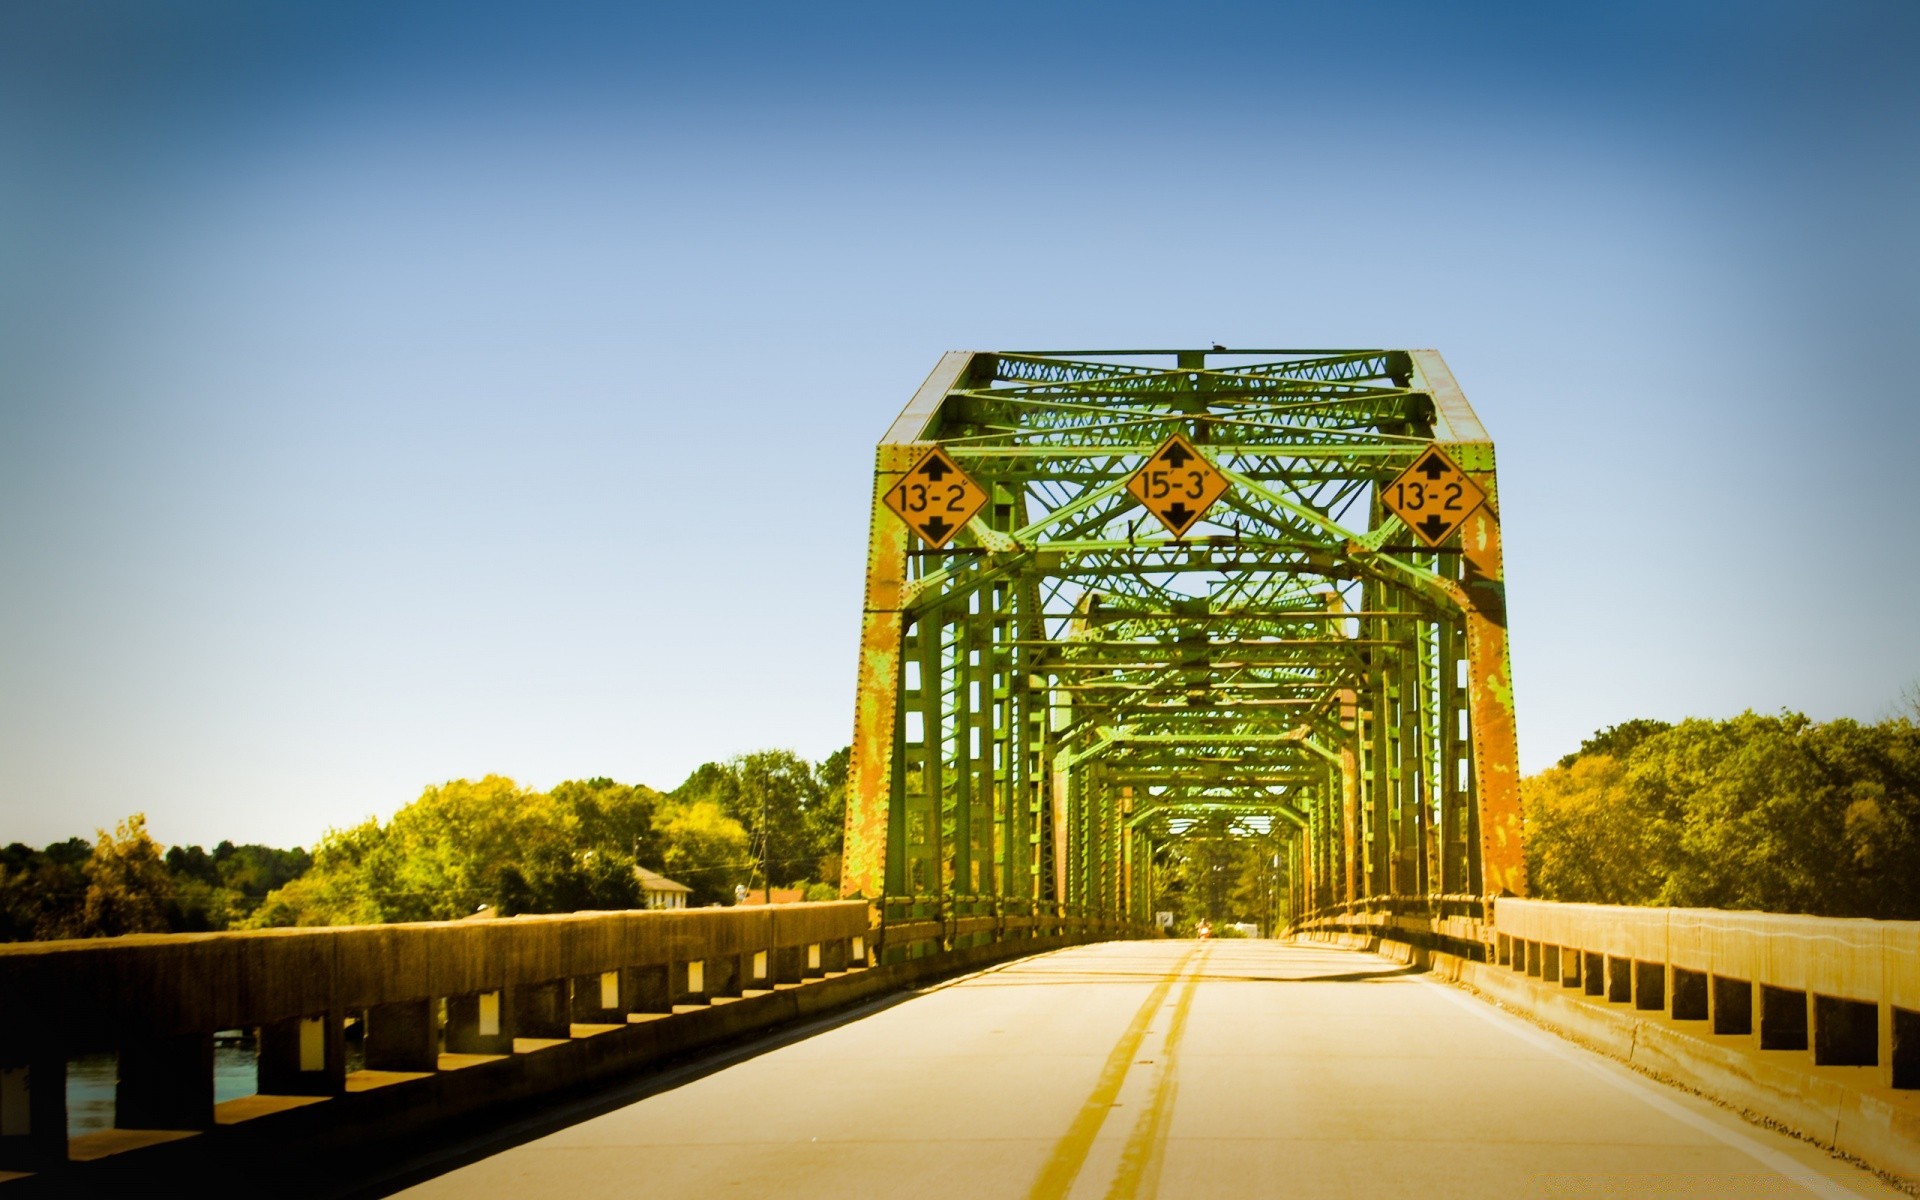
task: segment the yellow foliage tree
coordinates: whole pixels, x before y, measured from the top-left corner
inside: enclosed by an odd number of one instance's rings
[[[162,932],[168,930],[167,907],[173,896],[173,887],[159,848],[147,832],[144,814],[135,814],[120,823],[112,833],[100,829],[95,848],[84,869],[89,882],[82,915],[82,927],[87,936],[112,936],[131,933]]]

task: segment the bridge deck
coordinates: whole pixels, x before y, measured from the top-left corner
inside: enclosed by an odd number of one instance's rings
[[[404,1193],[416,1197],[503,1195],[589,1200],[618,1196],[1199,1196],[1900,1196],[1869,1174],[1545,1034],[1481,1001],[1372,955],[1255,941],[1118,943],[1064,950],[973,976],[463,1167]]]

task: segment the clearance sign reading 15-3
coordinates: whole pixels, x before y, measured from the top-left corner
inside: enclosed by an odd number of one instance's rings
[[[1175,433],[1158,446],[1152,455],[1127,481],[1126,490],[1145,507],[1177,538],[1182,538],[1229,488],[1227,480],[1183,435]]]
[[[980,485],[958,467],[944,451],[937,446],[928,450],[882,498],[886,506],[903,520],[935,550],[944,547],[987,502],[988,494]]]

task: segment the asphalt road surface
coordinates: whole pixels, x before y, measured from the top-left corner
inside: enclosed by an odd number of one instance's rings
[[[1467,1197],[1900,1197],[1872,1175],[1565,1042],[1465,992],[1373,955],[1252,940],[1104,944],[1041,955],[958,980],[441,1175],[402,1193],[410,1197],[512,1196],[520,1200],[598,1200],[603,1197],[966,1197]]]

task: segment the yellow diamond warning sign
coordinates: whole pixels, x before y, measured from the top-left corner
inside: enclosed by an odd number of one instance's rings
[[[1176,433],[1159,446],[1145,464],[1127,481],[1126,490],[1159,519],[1176,538],[1182,537],[1228,489],[1228,481],[1183,435]]]
[[[979,484],[961,470],[941,448],[933,447],[882,497],[888,508],[900,517],[934,549],[943,548],[987,502],[988,494]]]
[[[1486,499],[1486,493],[1455,463],[1437,447],[1429,447],[1416,459],[1415,463],[1385,488],[1382,497],[1384,504],[1429,546],[1437,547],[1456,531]]]

